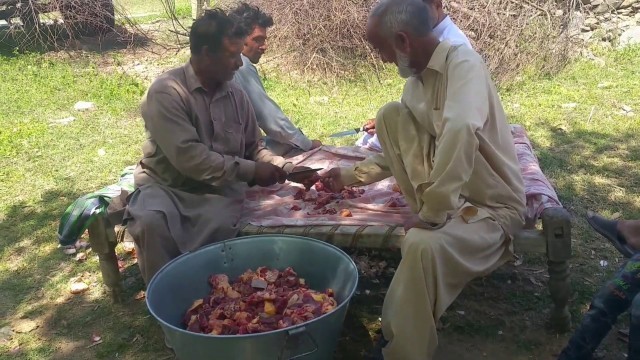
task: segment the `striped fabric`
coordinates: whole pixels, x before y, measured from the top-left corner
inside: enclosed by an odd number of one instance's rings
[[[105,214],[109,205],[114,198],[120,196],[123,191],[130,193],[134,190],[133,172],[136,166],[131,166],[124,169],[117,184],[108,186],[100,190],[81,197],[72,203],[66,210],[60,221],[58,232],[58,237],[60,245],[65,246],[70,246],[74,245],[98,214]]]

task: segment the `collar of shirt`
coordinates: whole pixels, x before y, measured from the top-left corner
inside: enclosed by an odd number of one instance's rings
[[[440,73],[444,73],[447,59],[447,55],[451,46],[450,42],[446,40],[441,41],[434,51],[428,64],[426,69],[423,71],[422,76],[424,76],[428,69],[434,70]]]
[[[451,19],[448,15],[445,15],[445,18],[438,24],[433,28],[433,33],[439,38],[437,39],[442,39],[444,33],[449,26],[454,25],[452,20]]]
[[[243,67],[245,66],[250,68],[256,71],[258,71],[257,70],[254,64],[250,61],[248,57],[247,57],[243,54],[241,54],[242,61],[243,63]]]
[[[200,89],[206,90],[201,83],[194,70],[189,60],[184,66],[185,76],[186,80],[186,84],[190,92],[194,92],[195,90]],[[229,92],[229,86],[227,81],[213,94],[213,99],[217,98]]]

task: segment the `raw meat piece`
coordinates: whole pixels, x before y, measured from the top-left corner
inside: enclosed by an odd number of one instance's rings
[[[317,174],[314,174],[313,176],[305,180],[302,184],[305,188],[306,191],[309,191],[314,184],[315,184],[320,181],[321,181],[321,177]]]
[[[299,189],[294,195],[294,200],[303,200],[305,197],[306,193],[304,189]]]
[[[390,208],[406,207],[407,206],[406,202],[402,199],[393,197],[388,202],[387,200],[386,206]]]
[[[343,217],[351,217],[353,216],[350,210],[348,209],[342,209],[340,212],[340,216]]]
[[[290,209],[290,211],[300,211],[301,209],[301,207],[297,205],[293,205]]]
[[[183,316],[183,322],[187,331],[216,335],[251,334],[281,329],[308,321],[327,313],[336,308],[333,290],[329,289],[322,293],[309,289],[303,279],[290,267],[280,271],[264,267],[260,267],[254,271],[248,270],[231,283],[226,275],[213,275],[209,279],[212,289],[209,296],[196,300]],[[259,289],[251,286],[259,285]],[[322,209],[329,211],[336,209]]]

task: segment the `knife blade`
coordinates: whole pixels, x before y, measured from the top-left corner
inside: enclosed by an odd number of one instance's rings
[[[364,127],[360,127],[362,128],[357,128],[335,133],[329,136],[330,137],[343,137],[357,134],[364,131]]]
[[[314,168],[312,169],[307,169],[303,170],[295,171],[290,172],[287,176],[287,180],[290,180],[291,182],[291,178],[294,178],[299,175],[304,174],[311,174],[321,170],[323,170],[323,168]]]

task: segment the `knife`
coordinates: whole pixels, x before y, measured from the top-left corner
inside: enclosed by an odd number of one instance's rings
[[[355,135],[366,130],[364,126],[362,127],[340,132],[330,135],[330,137],[343,137],[353,135]]]
[[[307,169],[303,170],[295,171],[290,172],[287,176],[287,180],[288,180],[292,181],[290,179],[302,174],[312,174],[318,171],[323,170],[323,168],[314,168],[312,169]]]

